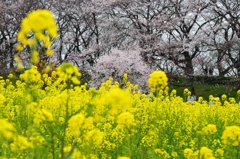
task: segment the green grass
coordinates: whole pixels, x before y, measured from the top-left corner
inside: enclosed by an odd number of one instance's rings
[[[215,82],[212,84],[207,83],[203,83],[202,81],[198,82],[194,82],[193,86],[194,86],[196,96],[198,97],[201,96],[206,100],[210,99],[209,98],[209,95],[212,95],[216,97],[220,97],[224,94],[225,94],[229,97],[236,97],[236,93],[239,88],[238,87],[236,84],[218,84]],[[187,88],[191,91],[191,89],[188,85],[186,81],[183,77],[180,77],[179,80],[170,81],[169,84],[170,92],[172,89],[176,89],[177,91],[177,95],[179,96],[183,96],[183,91],[186,87]]]

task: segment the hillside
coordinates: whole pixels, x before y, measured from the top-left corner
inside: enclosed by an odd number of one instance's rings
[[[206,100],[208,100],[209,95],[212,95],[217,97],[221,97],[222,94],[226,94],[229,97],[236,97],[236,93],[239,88],[240,90],[240,83],[238,78],[228,77],[207,76],[206,76],[194,76],[194,83],[193,85],[195,89],[196,97],[201,96]],[[190,90],[191,90],[187,81],[186,77],[182,76],[172,75],[168,75],[169,79],[169,86],[170,90],[175,89],[177,90],[177,95],[182,96],[183,96],[183,91],[186,87]]]

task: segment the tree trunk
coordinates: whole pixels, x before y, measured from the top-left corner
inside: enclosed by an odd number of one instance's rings
[[[237,77],[240,78],[240,66],[238,66],[236,67],[237,71]]]
[[[188,51],[186,51],[183,53],[185,60],[185,67],[184,72],[187,77],[187,81],[188,87],[192,88],[191,89],[191,91],[194,95],[195,94],[194,83],[194,78],[193,73],[194,75],[194,70],[192,62],[192,59]]]
[[[7,57],[5,53],[1,53],[0,56],[0,75],[7,75],[8,71],[7,65],[8,63]]]

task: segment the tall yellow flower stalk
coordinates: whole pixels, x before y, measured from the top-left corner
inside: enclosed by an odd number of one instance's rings
[[[39,45],[44,47],[46,51],[45,53],[47,56],[51,56],[53,54],[53,50],[51,48],[51,41],[52,39],[57,37],[58,35],[57,31],[58,29],[57,25],[51,11],[47,10],[37,10],[30,12],[22,21],[21,25],[21,29],[18,33],[17,38],[19,43],[16,47],[16,48],[19,52],[23,51],[26,46],[30,47],[32,51],[30,56],[31,62],[31,64],[37,65],[39,61],[39,57],[38,48],[37,48]],[[17,68],[20,69],[23,67],[22,62],[19,58],[15,57],[16,61],[16,62],[22,66]]]
[[[159,92],[161,94],[164,89],[168,86],[168,78],[165,72],[164,71],[160,71],[158,70],[156,71],[155,71],[151,73],[149,78],[148,81],[148,86],[150,90],[150,92],[155,94],[155,96],[159,96]]]

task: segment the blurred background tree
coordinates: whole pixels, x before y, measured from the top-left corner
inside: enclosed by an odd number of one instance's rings
[[[29,12],[36,9],[48,9],[52,11],[58,24],[59,30],[59,37],[53,41],[54,54],[50,57],[43,57],[40,60],[43,64],[54,63],[55,66],[67,61],[75,64],[81,70],[94,77],[93,70],[97,70],[97,66],[104,62],[102,57],[109,58],[106,62],[112,61],[111,66],[118,68],[125,68],[126,62],[115,62],[122,59],[121,53],[113,59],[111,53],[115,50],[121,50],[124,57],[126,52],[131,53],[129,50],[137,50],[141,60],[149,67],[149,70],[163,70],[167,73],[173,75],[184,75],[188,80],[188,87],[194,87],[194,76],[198,75],[205,76],[231,76],[237,78],[240,76],[240,19],[240,5],[238,1],[230,0],[140,0],[63,0],[59,1],[49,0],[40,0],[36,1],[28,0],[14,0],[7,1],[1,0],[0,4],[1,9],[0,26],[0,68],[1,74],[5,74],[15,70],[15,63],[13,57],[17,52],[27,64],[29,58],[25,55],[29,50],[27,49],[19,53],[15,49],[17,43],[16,36],[20,28],[20,23],[23,18]],[[133,79],[141,78],[135,69],[129,69]],[[132,62],[142,63],[137,60]],[[147,77],[151,72],[145,74]]]

